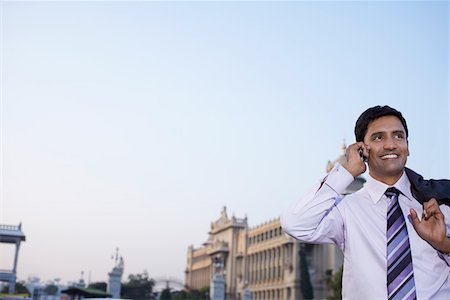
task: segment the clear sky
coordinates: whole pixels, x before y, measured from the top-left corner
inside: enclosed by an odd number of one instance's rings
[[[63,282],[79,279],[81,270],[91,275],[91,281],[106,281],[113,264],[111,256],[118,246],[125,262],[125,276],[148,270],[151,277],[172,276],[183,279],[188,245],[198,247],[206,240],[211,221],[218,219],[225,204],[230,216],[247,217],[251,227],[278,217],[281,210],[324,175],[327,161],[339,157],[344,139],[348,144],[354,141],[353,131],[355,120],[364,109],[377,104],[388,104],[402,111],[408,122],[410,151],[409,166],[428,178],[449,178],[449,2],[294,2],[144,2],[75,2],[1,1],[1,181],[0,224],[22,224],[27,240],[21,246],[18,270],[19,280],[34,274],[44,280],[60,277]],[[12,253],[12,247],[1,247],[0,270]]]

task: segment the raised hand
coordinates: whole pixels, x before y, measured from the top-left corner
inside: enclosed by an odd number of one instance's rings
[[[343,164],[343,167],[353,175],[353,177],[357,177],[366,171],[366,165],[364,161],[363,157],[368,158],[369,154],[369,150],[367,146],[362,142],[358,142],[348,146],[346,150],[346,156],[347,162]]]
[[[423,204],[423,211],[422,220],[419,220],[417,213],[414,209],[410,208],[410,213],[413,225],[416,231],[420,237],[426,241],[432,246],[439,251],[445,253],[450,253],[450,238],[447,237],[446,233],[446,229],[445,218],[440,209],[437,200],[433,198]]]

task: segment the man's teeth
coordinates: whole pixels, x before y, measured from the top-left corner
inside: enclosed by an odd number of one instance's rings
[[[399,156],[395,154],[388,154],[383,156],[382,155],[382,159],[389,159],[396,158]]]

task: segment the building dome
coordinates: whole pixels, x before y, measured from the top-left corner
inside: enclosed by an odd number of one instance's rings
[[[345,141],[342,146],[342,153],[337,159],[332,162],[329,160],[326,167],[326,172],[328,173],[332,170],[336,163],[338,163],[342,165],[347,162],[346,155],[345,156],[346,152],[347,145],[346,147]]]
[[[345,141],[342,146],[342,153],[337,159],[332,162],[328,160],[326,168],[326,172],[329,173],[337,163],[341,164],[342,165],[347,162],[346,155],[345,156],[346,152],[347,145],[346,147]],[[366,181],[361,175],[356,177],[354,181],[348,186],[344,193],[344,194],[348,194],[353,193],[362,188]]]

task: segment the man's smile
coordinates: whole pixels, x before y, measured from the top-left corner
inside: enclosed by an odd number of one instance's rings
[[[381,156],[381,159],[385,160],[388,159],[394,159],[398,158],[399,155],[397,154],[392,153],[388,154]]]

